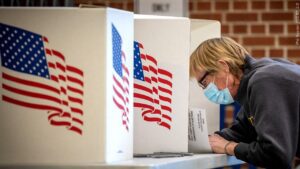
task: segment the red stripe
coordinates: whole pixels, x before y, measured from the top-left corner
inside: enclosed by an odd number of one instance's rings
[[[158,124],[169,129],[170,131],[171,126],[165,122],[162,122]]]
[[[149,68],[146,66],[141,67],[144,69],[142,70],[149,72]]]
[[[82,135],[82,130],[74,126],[73,126],[68,129],[72,131],[73,131],[81,135]]]
[[[68,106],[69,105],[67,101],[63,100],[62,103],[63,105]]]
[[[53,97],[51,96],[38,93],[32,92],[27,91],[15,88],[12,87],[5,84],[2,84],[3,89],[5,89],[12,92],[26,96],[37,98],[48,100],[55,102],[59,104],[61,104],[61,102],[59,98]]]
[[[170,121],[172,121],[172,118],[169,116],[165,114],[162,114],[162,117]]]
[[[170,90],[159,86],[158,89],[160,91],[165,92],[163,93],[167,93],[171,95],[172,95],[172,91]]]
[[[151,79],[148,77],[144,77],[144,81],[151,84]]]
[[[44,39],[42,40],[46,42],[49,43],[48,38],[43,36],[42,38]]]
[[[46,50],[45,48],[46,54],[51,55],[52,55],[52,54],[51,50],[46,48]]]
[[[151,79],[153,81],[156,83],[158,82],[157,78],[152,76]]]
[[[67,112],[65,112],[60,116],[62,117],[66,117],[70,118],[71,116],[71,114]]]
[[[60,89],[60,91],[66,95],[67,93],[65,88],[61,86]]]
[[[172,73],[169,72],[169,71],[162,69],[158,68],[158,73],[163,75],[167,76],[172,79]]]
[[[72,112],[77,113],[83,115],[83,111],[81,109],[72,107],[70,108]]]
[[[154,117],[143,116],[144,120],[150,122],[159,122],[162,120],[160,118]]]
[[[83,96],[83,91],[79,89],[69,86],[67,86],[67,88],[68,90],[73,92],[76,93],[77,93]]]
[[[136,93],[134,93],[134,98],[138,98],[146,100],[148,100],[148,101],[153,103],[153,99],[150,97],[142,94]]]
[[[122,51],[121,51],[123,59],[126,61],[126,56],[124,52]]]
[[[163,83],[171,87],[172,89],[172,83],[170,81],[163,79],[159,77],[158,80],[160,83]]]
[[[149,88],[142,85],[136,84],[134,84],[134,89],[139,89],[149,93],[152,94],[152,89]]]
[[[159,99],[163,101],[165,101],[171,103],[173,101],[169,98],[164,96],[159,95]]]
[[[140,103],[136,103],[135,101],[134,106],[134,107],[145,108],[152,109],[153,110],[154,109],[153,106],[146,104]]]
[[[113,100],[116,105],[119,109],[124,110],[124,107],[116,101],[116,100],[113,96]]]
[[[161,105],[161,109],[171,112],[172,112],[172,109],[168,106]]]
[[[122,64],[122,68],[123,68],[127,75],[128,76],[129,75],[129,71],[127,67],[125,66],[127,65]]]
[[[54,82],[59,82],[58,78],[56,76],[52,75],[51,76],[51,80],[56,81]]]
[[[48,62],[48,66],[51,68],[55,69],[56,67],[54,63]]]
[[[154,99],[154,101],[152,101],[156,104],[159,104],[159,100],[158,99]]]
[[[54,117],[56,116],[60,116],[61,113],[59,112],[55,113],[52,113],[52,114],[48,116],[48,120],[50,120]]]
[[[5,79],[15,82],[25,85],[29,86],[33,86],[35,87],[44,89],[52,91],[59,94],[60,92],[59,90],[50,86],[40,83],[26,80],[11,76],[5,73],[2,73],[2,78]]]
[[[125,82],[128,86],[129,85],[129,81],[127,77],[125,76],[124,75],[122,79],[124,83]]]
[[[139,44],[139,48],[142,48],[143,50],[143,45],[141,43],[137,43]]]
[[[66,69],[71,72],[75,73],[82,76],[83,78],[83,71],[75,67],[67,65]]]
[[[141,59],[146,60],[146,55],[142,54],[140,54]]]
[[[152,62],[156,65],[157,65],[157,62],[155,58],[149,55],[146,55],[147,59],[148,60]]]
[[[82,105],[83,103],[82,99],[77,98],[69,96],[68,95],[68,100],[72,102],[78,103]]]
[[[52,50],[53,55],[54,55],[64,61],[65,61],[65,58],[63,54],[58,51],[54,50]]]
[[[82,86],[83,88],[84,85],[82,81],[76,78],[69,76],[67,76],[67,80],[71,82],[76,83]]]
[[[157,74],[157,69],[152,66],[149,66],[150,71],[153,72],[156,76]]]
[[[8,97],[4,95],[2,96],[2,100],[13,104],[19,105],[25,107],[36,109],[47,110],[51,110],[61,112],[63,111],[59,108],[53,106],[43,105],[30,103],[21,101]]]
[[[124,93],[125,92],[121,83],[117,80],[115,76],[113,76],[113,79],[114,81],[117,85],[122,91]]]
[[[115,87],[114,85],[113,88],[113,89],[116,94],[123,102],[124,104],[125,102],[125,100],[122,94],[118,92],[116,88]]]
[[[59,79],[62,81],[66,82],[66,78],[62,75],[59,75]]]
[[[66,69],[61,63],[57,62],[56,63],[56,67],[62,71],[65,72],[66,70]]]
[[[72,118],[72,121],[76,122],[82,125],[83,125],[83,121],[77,118]]]
[[[153,86],[152,89],[152,91],[156,94],[158,94],[158,92],[157,88]]]
[[[50,124],[56,126],[69,126],[72,124],[70,122],[64,121],[56,121],[52,119],[51,121],[50,119]]]

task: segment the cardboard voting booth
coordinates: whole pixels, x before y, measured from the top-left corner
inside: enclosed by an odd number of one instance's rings
[[[133,47],[133,13],[107,8],[82,9],[78,8],[0,8],[0,42],[1,64],[0,72],[1,76],[0,105],[0,164],[53,164],[75,164],[118,161],[132,158],[133,142]]]
[[[189,107],[197,107],[203,109],[205,109],[206,113],[207,122],[208,128],[208,133],[213,133],[218,130],[220,129],[220,110],[219,105],[211,102],[204,96],[202,88],[198,86],[197,81],[194,79],[190,79],[189,88]],[[210,20],[200,20],[192,19],[191,22],[191,37],[190,50],[190,54],[204,41],[208,39],[220,37],[221,35],[221,26],[219,22],[218,21]]]
[[[134,76],[134,153],[138,153],[169,152],[187,152],[188,146],[188,87],[189,75],[188,71],[189,59],[190,29],[190,22],[188,18],[151,16],[139,15],[135,15],[134,20]]]

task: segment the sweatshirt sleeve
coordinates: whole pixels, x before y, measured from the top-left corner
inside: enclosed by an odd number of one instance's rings
[[[237,158],[261,167],[274,168],[290,168],[297,146],[299,119],[299,87],[295,86],[297,84],[290,81],[281,79],[269,78],[263,78],[253,84],[248,93],[250,113],[254,115],[254,126],[257,133],[257,138],[253,141],[249,143],[241,142],[237,145],[234,151]]]
[[[227,140],[237,142],[241,142],[250,143],[251,141],[251,140],[255,139],[256,135],[254,129],[248,120],[248,119],[244,111],[244,109],[245,108],[241,107],[240,111],[239,111],[235,120],[233,124],[230,128],[227,128],[223,129],[220,131],[215,132]]]

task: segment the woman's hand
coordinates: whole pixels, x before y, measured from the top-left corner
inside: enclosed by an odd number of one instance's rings
[[[237,144],[237,143],[230,141],[227,140],[217,134],[214,134],[209,136],[209,142],[211,147],[213,151],[213,152],[217,153],[222,154],[234,155],[234,149]]]

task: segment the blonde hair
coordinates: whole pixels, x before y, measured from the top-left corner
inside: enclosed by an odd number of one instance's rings
[[[199,70],[203,70],[212,73],[216,72],[220,69],[217,63],[220,60],[224,60],[229,67],[229,71],[234,75],[238,77],[241,72],[241,68],[245,63],[244,58],[249,54],[244,47],[243,47],[232,39],[228,37],[217,38],[209,39],[200,44],[195,51],[191,54],[190,61],[190,77],[195,77]]]

